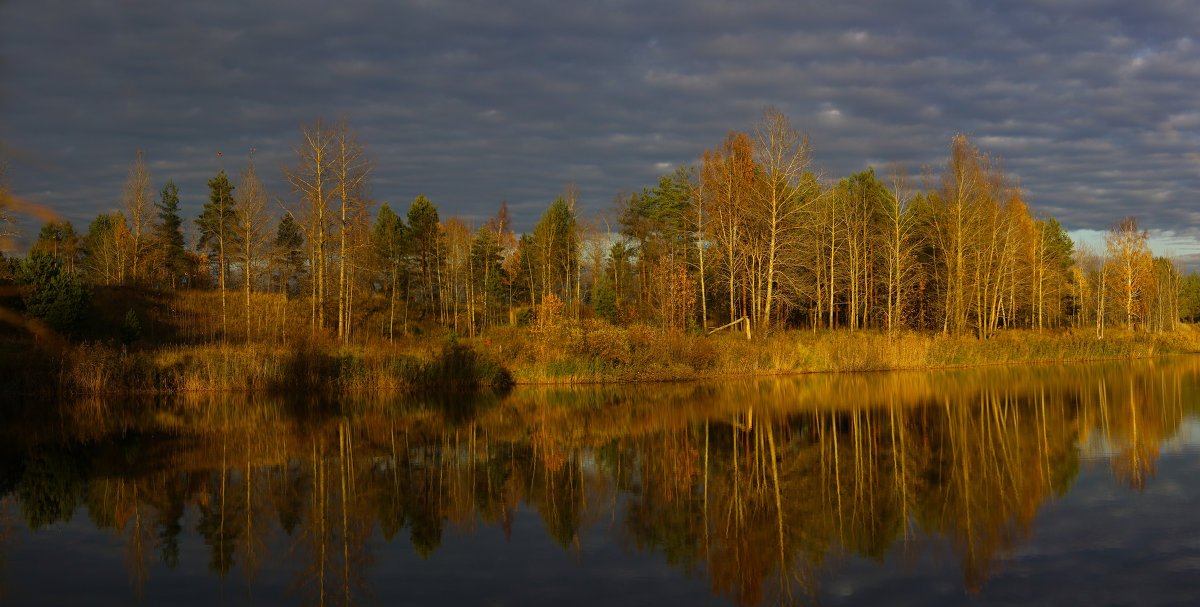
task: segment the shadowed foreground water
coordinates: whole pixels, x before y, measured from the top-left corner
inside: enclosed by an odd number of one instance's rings
[[[0,604],[491,604],[495,605],[710,604],[1193,604],[1200,594],[1200,356],[1129,363],[809,377],[701,384],[569,389],[529,389],[472,398],[402,399],[355,397],[330,402],[234,397],[24,404],[5,410],[0,438]]]

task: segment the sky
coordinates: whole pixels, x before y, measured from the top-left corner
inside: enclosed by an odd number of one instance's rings
[[[507,200],[518,231],[529,230],[567,182],[578,182],[583,215],[603,212],[620,191],[637,191],[719,143],[731,128],[749,132],[766,107],[774,105],[810,136],[815,164],[828,179],[900,161],[914,174],[944,166],[954,134],[966,133],[980,150],[1000,158],[1036,214],[1057,217],[1077,240],[1097,242],[1112,223],[1131,214],[1149,231],[1154,249],[1200,266],[1200,9],[1184,0],[1040,0],[995,2],[599,1],[224,1],[203,2],[0,0],[0,140],[12,193],[55,210],[82,230],[97,213],[118,208],[129,167],[138,149],[144,150],[157,190],[170,178],[179,185],[185,213],[195,217],[207,197],[206,180],[223,168],[236,179],[252,149],[260,174],[283,205],[293,198],[280,170],[294,161],[302,122],[347,119],[377,163],[370,190],[374,199],[404,211],[418,194],[427,195],[443,215],[483,222]]]

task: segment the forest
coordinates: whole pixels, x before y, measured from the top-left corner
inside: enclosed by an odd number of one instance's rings
[[[69,221],[47,220],[25,256],[0,256],[0,316],[9,354],[34,346],[86,350],[121,359],[149,351],[159,371],[191,356],[275,356],[283,374],[285,352],[321,351],[340,378],[350,357],[363,387],[404,368],[475,357],[514,366],[517,380],[670,379],[726,373],[942,366],[1013,360],[1122,357],[1194,349],[1191,324],[1200,316],[1200,276],[1151,251],[1135,217],[1115,218],[1100,251],[1077,245],[1056,218],[1034,211],[1000,159],[980,150],[963,134],[951,139],[945,164],[910,172],[900,164],[832,178],[817,168],[808,138],[781,112],[769,107],[747,132],[736,131],[642,190],[617,193],[608,209],[585,215],[577,184],[567,183],[528,233],[515,234],[506,201],[484,222],[449,214],[423,195],[404,206],[372,200],[370,183],[377,167],[364,141],[346,119],[302,124],[291,163],[281,169],[289,191],[269,193],[251,154],[235,177],[221,170],[207,182],[207,201],[198,217],[181,216],[179,187],[170,179],[158,187],[140,150],[131,161],[119,209],[99,213],[82,234]],[[174,390],[189,381],[213,388],[263,386],[228,369],[204,380],[173,378]],[[17,235],[19,201],[0,186],[0,236]],[[1029,350],[1018,355],[996,354],[996,343]],[[847,347],[858,352],[854,362],[839,361]],[[661,372],[632,376],[633,367]],[[164,386],[160,377],[142,387]]]

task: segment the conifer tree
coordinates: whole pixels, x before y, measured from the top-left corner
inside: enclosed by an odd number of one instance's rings
[[[210,201],[204,205],[203,211],[196,223],[200,230],[200,239],[198,244],[200,248],[208,248],[217,255],[218,283],[221,295],[221,308],[223,337],[227,332],[226,307],[226,278],[228,261],[226,255],[226,248],[233,238],[236,218],[235,201],[233,197],[234,186],[229,182],[223,168],[217,176],[209,180]]]
[[[160,201],[155,205],[157,209],[157,221],[153,227],[153,235],[161,272],[169,276],[169,282],[172,289],[176,287],[178,277],[185,271],[187,262],[182,229],[182,220],[179,210],[179,190],[173,180],[169,180],[160,193]]]

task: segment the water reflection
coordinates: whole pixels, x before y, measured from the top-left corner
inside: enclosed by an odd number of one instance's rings
[[[481,525],[498,527],[511,537],[515,515],[522,507],[535,511],[558,548],[573,556],[588,552],[585,529],[610,526],[628,547],[654,553],[689,576],[707,578],[714,592],[742,605],[816,601],[821,585],[849,555],[873,560],[916,559],[934,542],[951,547],[968,594],[980,591],[1009,555],[1029,537],[1040,508],[1068,492],[1084,463],[1106,462],[1116,483],[1137,491],[1154,481],[1160,451],[1196,413],[1200,358],[1186,357],[1124,364],[998,368],[929,373],[822,376],[721,384],[527,390],[466,400],[350,398],[337,403],[223,396],[182,399],[76,402],[8,411],[0,435],[0,571],[7,568],[16,529],[43,530],[85,515],[95,529],[119,538],[131,592],[139,598],[153,569],[198,566],[181,560],[181,541],[195,537],[207,548],[207,569],[217,581],[236,570],[252,592],[265,565],[288,563],[294,592],[315,605],[369,602],[371,573],[387,549],[404,540],[424,559],[436,554],[447,531],[470,535]],[[28,541],[54,540],[36,533]]]

